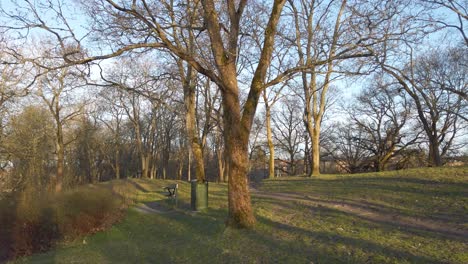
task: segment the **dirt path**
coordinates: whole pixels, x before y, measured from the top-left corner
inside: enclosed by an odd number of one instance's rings
[[[174,212],[174,210],[161,205],[160,204],[159,202],[149,202],[145,203],[140,203],[133,207],[133,209],[141,213],[148,214],[161,214]]]
[[[280,200],[293,201],[305,203],[317,207],[321,206],[334,209],[354,215],[368,220],[382,223],[391,224],[407,228],[411,228],[436,232],[446,236],[453,237],[468,241],[468,231],[462,226],[432,220],[406,216],[384,212],[375,207],[365,203],[351,202],[344,202],[326,201],[317,197],[300,195],[289,193],[273,193],[260,191],[256,189],[251,189],[253,196]]]

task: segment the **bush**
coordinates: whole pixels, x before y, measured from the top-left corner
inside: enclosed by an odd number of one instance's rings
[[[60,233],[67,239],[72,239],[81,235],[95,232],[104,229],[113,223],[121,217],[123,206],[123,201],[120,197],[113,195],[112,191],[103,188],[89,189],[82,188],[82,189],[70,192],[63,195],[57,199],[57,222]]]
[[[11,197],[3,197],[0,200],[0,263],[6,260],[9,256],[11,249],[12,240],[11,239],[12,224],[14,223],[14,216],[13,212],[14,208]]]
[[[98,186],[88,186],[54,195],[39,195],[32,191],[25,191],[16,195],[0,200],[0,262],[10,259],[50,249],[59,239],[72,240],[84,235],[96,232],[110,226],[122,217],[125,206],[123,198],[113,193],[110,189]]]

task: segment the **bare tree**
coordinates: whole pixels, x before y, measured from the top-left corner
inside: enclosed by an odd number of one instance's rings
[[[361,128],[350,123],[346,124],[337,124],[333,133],[334,150],[331,152],[337,166],[341,168],[341,169],[350,173],[355,173],[364,171],[368,171],[370,166],[369,161],[371,154],[368,150],[361,147],[367,142],[365,131]]]
[[[56,128],[56,138],[55,136],[57,162],[56,169],[57,169],[55,177],[56,192],[60,192],[63,187],[65,160],[65,149],[75,138],[66,139],[65,136],[64,129],[67,125],[72,120],[82,113],[84,105],[82,102],[76,102],[70,101],[73,96],[72,94],[73,90],[80,86],[81,71],[71,68],[64,68],[56,71],[50,71],[46,74],[42,75],[37,88],[37,94],[47,106],[54,119]]]
[[[368,61],[372,54],[370,47],[378,48],[384,45],[388,37],[401,34],[401,29],[388,27],[405,7],[400,2],[394,1],[375,2],[371,1],[357,2],[343,0],[339,1],[295,1],[291,0],[287,6],[291,17],[291,23],[294,27],[294,31],[282,34],[283,37],[290,41],[297,53],[299,65],[309,65],[302,73],[300,81],[304,96],[304,121],[311,143],[312,168],[309,176],[320,174],[320,141],[321,127],[327,106],[329,89],[333,82],[347,75],[361,74],[373,70],[374,66]]]
[[[133,126],[135,143],[138,155],[140,156],[140,163],[141,177],[146,178],[154,177],[155,165],[155,158],[153,154],[156,141],[156,134],[158,126],[158,115],[161,107],[170,108],[170,111],[177,111],[174,107],[170,107],[167,99],[172,97],[175,92],[163,77],[166,73],[160,73],[158,68],[153,67],[155,62],[136,56],[133,58],[123,58],[119,60],[119,64],[114,64],[113,68],[105,72],[101,72],[100,77],[101,81],[93,84],[108,89],[119,89],[118,95],[119,104],[124,111],[126,116]]]
[[[300,107],[299,101],[290,99],[282,100],[282,109],[276,113],[273,119],[274,128],[273,135],[278,146],[281,150],[287,153],[289,166],[288,175],[295,175],[297,172],[297,158],[296,160],[297,155],[300,151],[301,143],[303,143],[303,132],[302,119],[299,111],[296,110]]]
[[[360,128],[364,134],[360,143],[359,147],[370,152],[374,161],[374,169],[377,171],[383,171],[390,159],[396,156],[408,147],[416,143],[419,138],[419,133],[413,133],[405,132],[405,125],[408,124],[411,117],[411,106],[406,97],[399,95],[397,90],[391,84],[385,83],[383,77],[375,76],[375,81],[370,84],[371,86],[366,89],[358,96],[356,101],[349,109],[350,118],[355,125]]]
[[[268,162],[269,170],[269,178],[275,178],[275,146],[273,140],[273,136],[271,122],[271,116],[272,108],[275,104],[277,102],[282,98],[282,91],[286,85],[282,85],[276,89],[272,88],[268,90],[264,90],[262,94],[265,107],[265,117],[267,137],[267,141],[269,152],[269,164]]]
[[[69,173],[74,177],[68,183],[75,185],[89,183],[96,183],[102,181],[106,168],[105,164],[106,160],[105,156],[111,152],[114,153],[112,148],[107,149],[104,147],[110,145],[106,137],[108,130],[101,129],[97,119],[91,116],[89,112],[85,111],[74,123],[74,128],[71,133],[75,139],[71,147],[69,147],[67,152],[69,153],[66,158]],[[114,140],[112,133],[110,136],[112,142]]]
[[[467,61],[467,55],[466,48],[454,48],[443,51],[436,50],[430,51],[416,58],[409,57],[410,60],[403,69],[390,65],[384,61],[381,61],[381,65],[384,71],[389,74],[398,81],[402,88],[412,99],[415,105],[419,120],[425,132],[429,146],[429,164],[433,166],[441,166],[443,162],[442,158],[453,150],[462,147],[456,143],[456,137],[463,129],[465,125],[462,113],[466,111],[466,101],[462,94],[466,94],[467,84],[467,68],[464,62]],[[460,91],[455,93],[451,91]]]
[[[50,114],[49,110],[41,106],[31,105],[23,108],[21,112],[11,116],[6,124],[1,141],[2,151],[8,153],[8,158],[11,168],[7,182],[8,187],[14,191],[20,191],[27,187],[39,192],[45,191],[49,186],[54,191],[55,185],[51,182],[50,175],[54,168],[54,121]]]
[[[468,21],[468,5],[466,0],[419,0],[420,3],[426,8],[432,11],[437,9],[437,12],[429,12],[425,18],[420,18],[426,22],[436,24],[438,27],[438,29],[454,29],[458,31],[464,39],[465,45],[468,45],[468,37],[466,33],[466,24]],[[455,20],[449,19],[453,16],[447,15],[446,11],[447,13],[456,16]]]
[[[121,105],[122,101],[119,97],[122,96],[122,92],[117,89],[107,89],[102,91],[99,95],[102,99],[102,104],[98,106],[98,120],[103,123],[110,132],[112,136],[111,145],[112,153],[108,153],[112,156],[111,159],[113,159],[112,166],[115,173],[115,178],[120,180],[121,174],[121,163],[122,139],[122,133],[125,111],[123,106]]]

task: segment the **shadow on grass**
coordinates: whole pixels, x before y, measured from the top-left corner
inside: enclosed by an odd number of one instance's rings
[[[415,211],[410,208],[399,208],[386,204],[366,201],[362,199],[341,197],[332,199],[326,199],[318,198],[319,196],[304,195],[292,193],[280,193],[286,195],[290,195],[294,197],[293,199],[319,204],[323,204],[331,206],[342,206],[354,209],[360,211],[368,211],[376,214],[380,214],[397,218],[402,217],[419,219],[423,221],[433,221],[447,223],[452,223],[456,225],[463,225],[466,221],[466,216],[462,213],[458,214],[454,212],[438,212],[430,211],[430,215],[426,214],[429,212],[423,212]],[[257,197],[262,198],[262,193],[253,196],[255,200]],[[282,199],[279,195],[277,199]]]
[[[454,262],[441,259],[440,254],[433,254],[428,250],[411,249],[404,239],[419,241],[425,240],[439,244],[450,243],[447,238],[465,241],[458,237],[451,237],[439,232],[403,227],[390,221],[378,221],[338,210],[295,202],[268,198],[253,197],[253,203],[256,207],[258,224],[254,230],[236,230],[224,227],[224,223],[228,208],[210,209],[202,213],[193,214],[189,212],[188,193],[179,201],[179,209],[173,211],[169,214],[141,214],[130,210],[126,219],[109,230],[89,237],[88,245],[79,247],[76,251],[82,256],[87,253],[95,254],[110,263],[294,263],[386,263],[390,262],[429,263]],[[306,184],[320,199],[337,190],[343,199],[356,198],[352,196],[346,196],[349,188],[354,191],[364,191],[360,188],[369,188],[374,193],[395,192],[380,185],[390,184],[374,179],[369,183],[366,177],[354,179],[322,180],[295,180],[293,185],[284,183],[289,190],[296,184]],[[210,200],[217,204],[226,203],[226,190],[210,190]],[[398,209],[383,206],[371,200],[365,207],[391,213]],[[344,224],[345,229],[356,227],[359,232],[352,235],[349,231],[333,231]],[[417,185],[425,195],[430,196],[420,184],[437,184],[418,180],[411,183]],[[137,182],[130,182],[140,191],[147,193],[153,192]],[[258,207],[265,208],[264,213],[271,213],[271,217],[267,217],[258,212]],[[284,211],[274,212],[271,205],[284,207]],[[301,223],[300,221],[319,221],[327,226],[323,227],[318,223]],[[77,255],[70,254],[70,260],[74,261]],[[390,239],[378,236],[388,234]],[[461,189],[451,184],[449,188]],[[97,258],[89,261],[100,262]],[[289,221],[282,219],[291,216]],[[390,240],[397,238],[398,242]],[[395,183],[402,183],[400,179]],[[188,189],[187,184],[182,187]],[[63,256],[59,254],[57,260]]]
[[[337,202],[354,200],[361,204],[367,203],[375,208],[380,207],[388,209],[389,211],[393,210],[398,214],[428,218],[460,224],[466,224],[466,210],[463,205],[468,196],[468,184],[459,182],[455,183],[439,182],[428,179],[408,178],[372,177],[346,177],[335,179],[294,179],[290,181],[270,181],[266,182],[263,189],[269,192],[293,192],[297,194],[308,195]],[[396,204],[399,208],[388,206],[388,203],[392,204]]]
[[[343,177],[342,178],[332,179],[319,179],[315,178],[299,179],[294,179],[289,181],[281,180],[268,182],[267,188],[289,189],[295,186],[299,186],[300,188],[311,187],[313,191],[321,191],[328,193],[330,189],[338,190],[341,189],[346,190],[353,189],[361,191],[369,190],[376,191],[406,192],[411,193],[415,191],[419,191],[425,194],[433,196],[456,196],[465,197],[468,193],[468,184],[459,182],[444,182],[415,178],[407,178],[397,177],[393,178],[387,177],[351,177],[347,178]]]
[[[138,183],[136,181],[132,180],[127,180],[128,183],[134,186],[137,190],[141,192],[146,193],[153,192],[149,190],[148,190]]]
[[[223,221],[227,211],[210,209],[204,213],[193,215],[181,213],[154,215],[137,215],[131,212],[129,216],[130,222],[120,224],[115,228],[114,233],[125,234],[120,241],[108,236],[108,243],[100,243],[101,247],[97,249],[111,263],[115,262],[194,263],[310,263],[311,261],[321,263],[370,263],[404,261],[412,263],[438,263],[439,261],[430,258],[362,239],[341,235],[334,232],[312,231],[258,216],[258,227],[253,230],[238,230],[226,228]],[[336,212],[321,208],[321,213],[333,216]],[[145,228],[135,230],[134,221]],[[311,240],[310,244],[304,241]],[[280,234],[286,233],[287,237]]]
[[[306,209],[313,214],[320,214],[324,213],[329,214],[333,213],[348,218],[354,222],[364,225],[365,228],[370,230],[375,229],[382,229],[390,232],[396,230],[427,238],[436,238],[456,240],[461,242],[468,243],[467,231],[461,229],[457,231],[443,227],[443,223],[433,223],[433,226],[429,225],[426,226],[416,221],[407,223],[400,220],[399,218],[390,216],[396,211],[383,211],[386,209],[382,209],[377,212],[386,214],[386,216],[381,218],[373,217],[362,212],[351,212],[319,205],[312,205],[301,202],[303,201],[280,200],[272,198],[258,197],[258,196],[254,199],[256,203],[264,204],[268,203],[280,206],[290,211],[298,211],[298,205]],[[314,199],[311,201],[322,201],[318,199]],[[420,221],[425,221],[425,219],[421,217]],[[305,198],[304,201],[308,200],[311,198]],[[427,219],[428,221],[432,221],[432,219]]]
[[[403,260],[412,263],[441,263],[438,261],[425,256],[416,255],[412,253],[401,250],[395,249],[366,240],[339,235],[340,234],[329,232],[317,232],[311,231],[285,224],[276,222],[266,218],[259,218],[259,222],[271,227],[273,229],[282,230],[288,233],[299,234],[302,236],[308,237],[313,241],[322,247],[334,249],[337,244],[343,244],[345,247],[347,252],[340,253],[334,250],[323,253],[312,250],[311,259],[324,260],[332,262],[340,262],[363,263],[362,261],[374,263],[380,257],[389,258],[395,260]],[[356,250],[366,252],[367,254],[359,256],[353,256]],[[266,244],[271,239],[264,234],[262,234],[263,240]],[[304,249],[298,248],[301,252]]]

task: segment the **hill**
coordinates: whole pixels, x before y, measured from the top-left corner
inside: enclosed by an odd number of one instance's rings
[[[188,210],[190,187],[188,183],[180,182],[179,208],[172,210],[162,192],[162,187],[173,181],[150,180],[137,179],[116,181],[103,184],[117,193],[133,193],[130,198],[136,202],[136,206],[129,210],[123,219],[109,229],[62,244],[52,251],[16,260],[20,263],[199,263],[468,263],[468,225],[466,217],[468,213],[468,167],[455,168],[429,168],[389,172],[348,175],[323,175],[315,178],[295,177],[266,180],[252,192],[254,210],[258,223],[254,230],[242,230],[226,229],[224,223],[227,212],[227,184],[210,183],[210,209],[205,212],[193,213]]]

